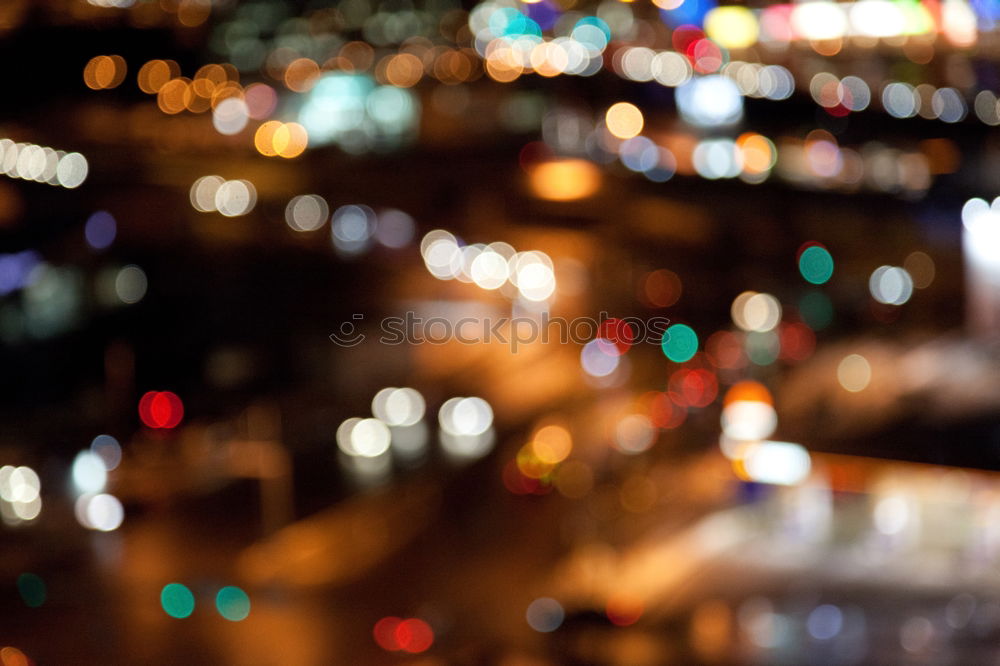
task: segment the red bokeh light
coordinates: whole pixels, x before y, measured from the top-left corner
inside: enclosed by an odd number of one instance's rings
[[[421,653],[430,648],[434,639],[433,631],[429,624],[417,618],[410,618],[399,623],[394,632],[395,639],[402,650],[411,653]]]
[[[811,329],[804,324],[795,322],[781,325],[779,332],[781,349],[779,359],[794,361],[801,361],[811,356],[815,349],[816,341],[815,335]]]
[[[702,369],[689,370],[683,369],[674,372],[669,381],[669,394],[671,399],[679,405],[687,407],[706,407],[714,401],[718,393],[718,385],[715,375],[710,371]]]
[[[138,408],[140,419],[147,427],[159,429],[167,429],[176,427],[182,420],[184,413],[183,403],[177,395],[169,391],[148,391],[140,400]]]
[[[692,64],[695,71],[704,74],[709,74],[718,71],[725,63],[725,58],[720,48],[711,39],[703,38],[689,43],[684,52],[688,57]]]
[[[808,249],[812,247],[818,247],[827,250],[826,246],[822,243],[817,241],[807,241],[798,248],[796,255],[796,265],[800,261],[802,254]]]
[[[710,336],[706,343],[706,355],[710,364],[721,369],[737,369],[745,367],[748,361],[745,354],[742,337],[730,331],[717,331]]]
[[[680,53],[686,53],[689,46],[693,43],[705,38],[705,34],[701,29],[693,25],[680,25],[672,33],[671,39],[674,50]]]
[[[843,104],[839,103],[832,107],[824,107],[825,111],[830,115],[836,117],[842,117],[847,115],[850,113],[850,109]]]
[[[607,354],[618,356],[628,351],[634,342],[636,336],[633,327],[626,321],[616,318],[609,318],[600,323],[597,336],[599,348]]]
[[[373,636],[376,643],[382,648],[388,651],[397,651],[401,649],[395,633],[397,628],[402,622],[401,618],[390,616],[382,618],[375,623],[373,630]]]
[[[646,274],[640,282],[638,290],[638,299],[648,307],[658,308],[671,306],[680,298],[682,291],[682,284],[680,278],[672,271],[665,269],[659,269]]]
[[[642,396],[640,404],[647,413],[652,424],[658,428],[671,429],[678,427],[685,421],[687,413],[686,407],[673,402],[667,392],[651,391]]]
[[[428,623],[417,618],[404,619],[393,616],[386,616],[376,622],[373,628],[373,637],[376,643],[383,649],[389,651],[403,651],[415,654],[423,652],[430,648],[433,643],[434,637],[433,631]]]
[[[637,599],[633,599],[621,596],[617,596],[609,599],[606,605],[606,614],[609,620],[617,626],[628,626],[634,624],[641,616],[644,610],[642,602]]]

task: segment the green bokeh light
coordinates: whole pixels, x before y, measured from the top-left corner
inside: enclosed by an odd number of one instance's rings
[[[193,613],[195,605],[195,600],[193,594],[185,585],[178,583],[170,583],[163,587],[160,598],[163,609],[169,616],[180,619],[187,618]]]
[[[32,573],[22,573],[17,580],[17,585],[18,591],[22,599],[27,606],[32,608],[36,608],[42,605],[45,601],[47,596],[45,583],[41,577]]]
[[[236,622],[244,619],[250,614],[250,601],[248,595],[240,588],[233,586],[227,586],[219,590],[216,597],[216,606],[219,612],[225,619]]]
[[[746,341],[746,352],[749,359],[756,365],[765,366],[772,364],[778,359],[780,352],[780,343],[779,336],[773,331],[765,332],[751,332],[747,334]]]
[[[690,360],[698,350],[698,336],[692,328],[684,324],[673,324],[664,333],[661,346],[664,353],[669,360],[680,363]]]
[[[799,303],[799,311],[805,323],[814,330],[818,331],[826,328],[832,322],[834,314],[833,306],[829,298],[822,291],[809,291],[800,298]]]
[[[820,246],[815,245],[804,249],[799,258],[799,270],[804,279],[810,283],[819,285],[825,283],[832,277],[834,270],[834,261],[829,251]]]

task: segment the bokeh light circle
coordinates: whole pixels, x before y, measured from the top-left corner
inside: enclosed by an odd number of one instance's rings
[[[673,324],[664,332],[661,345],[664,354],[669,360],[679,363],[690,360],[697,353],[698,345],[698,337],[694,330],[686,324]]]
[[[241,589],[235,586],[227,586],[220,589],[217,594],[215,601],[217,610],[222,617],[230,621],[235,622],[241,621],[245,619],[249,616],[251,608],[250,600],[247,594]]]
[[[160,596],[160,603],[165,613],[171,617],[179,619],[183,619],[188,617],[193,613],[195,606],[195,599],[193,593],[185,585],[178,583],[169,583],[162,588]]]
[[[799,257],[798,265],[800,273],[805,280],[811,284],[820,285],[830,280],[834,271],[834,264],[832,256],[827,249],[819,245],[811,245],[803,250]]]
[[[565,619],[565,612],[561,604],[554,599],[547,597],[540,597],[531,602],[526,611],[526,621],[531,628],[540,633],[550,633],[559,628]]]

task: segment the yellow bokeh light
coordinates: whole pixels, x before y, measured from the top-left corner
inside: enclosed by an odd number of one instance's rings
[[[137,75],[137,82],[140,89],[147,94],[156,94],[166,83],[180,74],[180,69],[176,62],[169,60],[151,60],[143,65],[140,69]]]
[[[124,80],[127,69],[125,61],[120,55],[101,55],[90,59],[84,69],[83,76],[85,84],[91,89],[96,90],[115,88]]]
[[[275,130],[272,140],[274,150],[279,156],[289,159],[296,157],[302,154],[308,145],[308,136],[307,132],[303,126],[295,122],[283,124]]]
[[[734,384],[726,393],[724,399],[724,405],[728,405],[734,402],[761,402],[769,405],[773,405],[773,398],[769,390],[762,384],[756,381],[750,380],[743,380]]]
[[[775,165],[777,158],[776,148],[770,140],[762,135],[750,132],[740,136],[736,142],[741,152],[743,160],[743,170],[750,174],[759,174],[767,172]]]
[[[207,96],[200,91],[205,89],[194,84],[197,82],[193,82],[184,89],[184,107],[193,113],[202,113],[208,111],[211,107],[211,92]]]
[[[530,185],[535,195],[541,198],[556,201],[569,201],[590,197],[601,187],[602,177],[600,170],[591,162],[580,159],[561,159],[541,163],[533,167],[529,173]]]
[[[226,99],[232,98],[245,99],[244,91],[241,85],[232,81],[228,81],[215,88],[211,96],[211,105],[213,109],[221,102]]]
[[[734,49],[747,48],[755,44],[759,35],[759,28],[757,20],[750,9],[740,6],[724,6],[713,9],[706,14],[704,26],[707,36],[724,48]]]
[[[620,102],[611,106],[606,112],[605,121],[610,133],[620,139],[629,139],[639,135],[643,129],[644,123],[642,112],[633,104],[626,102]]]
[[[416,56],[410,53],[401,53],[390,58],[387,63],[385,71],[386,80],[391,84],[398,87],[411,87],[420,81],[424,72],[423,62]]]
[[[30,662],[25,654],[20,649],[8,646],[0,649],[0,663],[4,666],[28,666]]]
[[[202,24],[208,19],[211,11],[212,5],[211,0],[180,0],[177,6],[177,20],[183,25],[189,27],[194,27]]]
[[[466,54],[458,50],[447,50],[442,53],[434,60],[433,69],[434,76],[447,85],[455,85],[472,79],[473,67],[471,60]]]
[[[510,46],[505,45],[499,40],[495,40],[486,48],[486,73],[492,79],[501,83],[509,83],[520,77],[524,70],[519,57]]]
[[[839,384],[846,390],[853,393],[862,391],[869,386],[872,376],[872,367],[866,358],[858,354],[850,354],[842,359],[837,368],[837,376]]]
[[[563,426],[552,424],[543,427],[536,432],[531,443],[533,453],[541,461],[548,464],[557,464],[565,460],[572,451],[572,439],[570,434]]]
[[[226,71],[221,65],[215,64],[207,64],[199,69],[196,73],[193,80],[192,85],[197,95],[208,98],[210,98],[217,87],[227,82],[228,78]]]
[[[308,58],[300,58],[291,62],[287,67],[284,74],[284,82],[287,88],[292,91],[302,93],[307,92],[312,89],[318,80],[321,73],[319,65],[314,61]]]
[[[269,121],[262,124],[257,130],[254,137],[254,141],[255,147],[260,154],[270,157],[277,156],[278,153],[274,146],[274,136],[279,128],[284,125],[278,121]]]
[[[561,45],[551,42],[544,42],[537,45],[531,52],[529,58],[531,65],[538,74],[544,77],[549,78],[565,73],[569,65],[569,56]]]
[[[514,58],[509,48],[498,49],[488,55],[485,62],[485,66],[488,76],[498,82],[504,83],[508,83],[513,81],[520,77],[523,72],[523,67]]]
[[[240,83],[240,76],[239,71],[234,64],[226,62],[220,65],[222,68],[229,82]]]
[[[171,114],[178,114],[185,110],[190,81],[183,77],[172,79],[164,84],[159,90],[157,94],[158,98],[157,102],[159,107],[164,113]]]
[[[540,459],[535,455],[531,444],[525,444],[519,451],[516,457],[516,464],[521,474],[528,478],[541,479],[551,473],[555,466]]]
[[[338,57],[344,60],[349,66],[351,71],[361,72],[366,71],[371,67],[374,61],[374,50],[372,46],[362,41],[351,41],[344,45],[339,52]]]

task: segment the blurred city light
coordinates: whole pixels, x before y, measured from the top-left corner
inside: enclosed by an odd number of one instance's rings
[[[0,403],[0,556],[9,595],[0,666],[86,663],[495,664],[984,664],[996,661],[1000,549],[1000,356],[1000,91],[1000,4],[989,0],[820,0],[752,4],[733,0],[412,2],[251,0],[10,0],[0,4],[7,87],[0,109],[0,348],[5,376]]]

